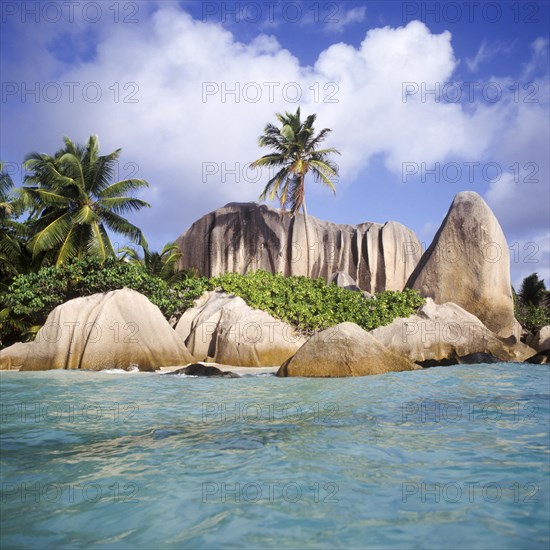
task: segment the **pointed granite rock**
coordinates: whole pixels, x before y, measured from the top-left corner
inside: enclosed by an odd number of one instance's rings
[[[448,212],[432,243],[426,251],[407,282],[407,287],[418,290],[425,297],[430,297],[438,304],[453,302],[474,315],[489,329],[500,336],[507,337],[514,333],[516,325],[511,287],[509,250],[505,237],[498,221],[492,211],[481,197],[476,192],[461,192],[456,195]]]

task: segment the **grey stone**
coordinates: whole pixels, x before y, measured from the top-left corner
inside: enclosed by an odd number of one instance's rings
[[[195,303],[194,307],[185,312],[176,326],[176,334],[198,360],[218,363],[227,365],[255,367],[279,365],[295,353],[306,340],[302,335],[298,333],[288,324],[260,310],[254,309],[247,305],[242,298],[220,291],[214,290],[203,294]]]
[[[325,278],[326,282],[335,271],[347,272],[360,289],[372,293],[387,290],[402,290],[409,276],[420,259],[421,249],[420,243],[412,230],[396,222],[390,221],[383,225],[367,222],[354,226],[322,221],[308,215],[310,238],[310,273],[307,272],[306,244],[303,215],[299,213],[294,217],[258,203],[231,203],[202,217],[176,240],[183,254],[179,267],[185,269],[196,268],[200,274],[208,277],[230,272],[245,273],[261,269],[274,273],[281,272],[284,276],[303,275]]]
[[[410,361],[423,365],[425,361],[439,361],[467,356],[471,354],[484,353],[497,357],[501,361],[522,361],[533,354],[533,349],[513,338],[503,338],[496,335],[473,315],[454,303],[436,304],[431,298],[427,298],[425,303],[414,316],[406,318],[397,318],[390,324],[373,330],[369,332],[375,339],[395,353],[408,358]]]
[[[502,230],[494,214],[482,198],[476,192],[462,192],[457,194],[443,222],[430,246],[423,255],[407,282],[407,287],[419,290],[423,296],[432,298],[438,304],[452,302],[457,304],[480,319],[493,332],[504,337],[514,333],[516,325],[510,279],[510,263],[508,246]]]
[[[328,283],[332,283],[337,285],[338,287],[343,288],[347,290],[358,291],[362,290],[357,286],[355,281],[350,277],[348,273],[341,271],[337,271],[330,276]]]
[[[407,359],[395,354],[383,346],[367,332],[354,323],[342,323],[314,335],[301,347],[295,355],[282,364],[276,375],[280,377],[296,376],[303,377],[340,377],[372,375],[409,370],[415,370],[420,368]]]
[[[163,366],[187,364],[195,360],[167,322],[158,307],[152,304],[146,297],[135,291],[126,288],[109,292],[73,299],[55,308],[49,315],[44,326],[39,330],[34,342],[12,346],[1,352],[0,368],[10,368],[14,362],[21,363],[21,370],[76,369],[100,370],[113,368],[128,369],[135,367],[144,371],[152,371]]]

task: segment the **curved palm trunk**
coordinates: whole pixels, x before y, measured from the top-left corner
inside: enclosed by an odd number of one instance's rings
[[[309,277],[312,277],[310,259],[310,246],[309,229],[309,225],[307,217],[307,213],[306,204],[304,198],[302,205],[303,212],[304,218],[304,222],[306,241],[306,261],[307,271],[306,275]]]

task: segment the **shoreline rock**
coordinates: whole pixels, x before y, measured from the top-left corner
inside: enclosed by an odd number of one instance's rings
[[[423,255],[406,284],[407,287],[417,290],[425,297],[431,298],[438,304],[453,302],[478,318],[490,331],[505,337],[514,334],[517,322],[514,316],[514,307],[511,288],[509,249],[504,234],[496,217],[484,200],[475,192],[459,192],[455,197],[447,214],[429,247]]]
[[[162,374],[163,376],[172,375],[179,375],[184,374],[189,376],[206,377],[240,378],[239,375],[231,371],[224,371],[216,367],[206,365],[199,363],[195,363],[173,371],[167,372]]]
[[[501,361],[523,361],[533,354],[534,350],[513,338],[506,339],[498,336],[491,331],[476,317],[455,303],[436,304],[431,298],[427,298],[425,303],[414,316],[406,318],[397,318],[390,324],[373,330],[369,332],[377,341],[392,351],[418,364],[428,361],[437,362],[452,360],[473,354],[488,354],[497,358]]]
[[[118,368],[126,370],[132,367],[151,372],[162,365],[187,364],[195,360],[167,322],[159,309],[144,296],[134,290],[124,289],[73,299],[57,307],[49,314],[45,324],[39,331],[34,341],[26,344],[16,344],[2,351],[0,357],[0,368],[8,368],[16,362],[21,363],[21,370],[80,369],[98,370]]]
[[[278,377],[298,376],[303,377],[339,377],[372,375],[411,370],[417,370],[421,368],[405,358],[395,354],[383,346],[372,336],[354,323],[342,323],[320,332],[310,338],[298,351],[295,355],[282,364],[277,373]]]
[[[307,272],[306,245],[303,214],[299,213],[293,217],[265,205],[251,202],[247,203],[230,203],[207,214],[192,224],[176,241],[183,254],[179,264],[180,269],[197,269],[201,276],[216,276],[226,272],[237,272],[242,274],[259,269],[263,269],[272,273],[281,272],[284,276],[299,275],[322,277],[327,281],[334,272],[341,271],[347,273],[360,289],[372,293],[387,290],[402,290],[421,257],[421,245],[416,235],[412,230],[397,222],[391,221],[381,224],[366,222],[358,225],[338,224],[308,216],[310,236],[311,258],[310,273]]]
[[[306,340],[303,336],[299,334],[288,324],[261,310],[253,309],[241,298],[218,290],[207,292],[195,302],[195,306],[187,310],[176,325],[175,332],[196,359],[202,361],[210,361],[223,364],[251,367],[269,366],[282,363],[296,352]]]

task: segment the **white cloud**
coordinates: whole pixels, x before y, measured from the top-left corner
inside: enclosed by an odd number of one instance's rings
[[[157,11],[138,25],[117,25],[98,31],[99,39],[94,59],[71,66],[49,57],[46,66],[35,42],[26,62],[10,68],[11,80],[32,81],[80,82],[75,101],[48,102],[12,104],[2,128],[10,127],[9,153],[22,156],[34,148],[52,153],[60,145],[63,134],[83,142],[91,132],[99,134],[103,153],[123,146],[124,162],[137,162],[140,177],[148,179],[153,187],[146,197],[154,207],[134,218],[149,236],[154,233],[159,245],[176,237],[199,216],[230,201],[256,200],[267,178],[254,182],[253,175],[244,171],[246,164],[265,153],[257,147],[257,139],[267,121],[274,121],[274,113],[301,107],[304,113],[318,113],[318,127],[331,127],[330,145],[340,149],[341,193],[352,192],[354,181],[375,155],[382,155],[387,168],[399,179],[404,161],[433,163],[447,159],[483,160],[497,153],[504,161],[541,160],[547,129],[543,128],[546,105],[508,103],[463,105],[422,100],[420,92],[403,100],[403,82],[429,87],[450,80],[457,66],[449,32],[434,34],[418,20],[398,28],[385,27],[369,30],[359,48],[340,42],[321,52],[314,66],[304,66],[272,36],[261,34],[248,43],[241,43],[219,24],[198,22],[174,4],[160,3]],[[506,224],[525,223],[535,209],[538,217],[546,212],[537,197],[522,193],[505,180],[489,190],[488,200]],[[81,88],[93,81],[101,87],[103,97],[96,103],[82,101]],[[348,24],[364,16],[363,12],[347,11]],[[300,102],[291,101],[296,90],[302,95]],[[34,128],[31,140],[28,129]]]
[[[477,72],[481,65],[489,61],[497,55],[503,53],[509,53],[514,44],[506,46],[501,44],[497,44],[489,46],[485,40],[480,46],[474,58],[466,58],[466,64],[471,72]]]
[[[335,16],[330,20],[334,19],[334,22],[327,22],[329,30],[333,30],[335,32],[342,32],[350,25],[365,21],[367,9],[363,6],[353,8],[347,11],[343,10],[340,12],[343,6],[342,4],[338,4],[338,10]]]

